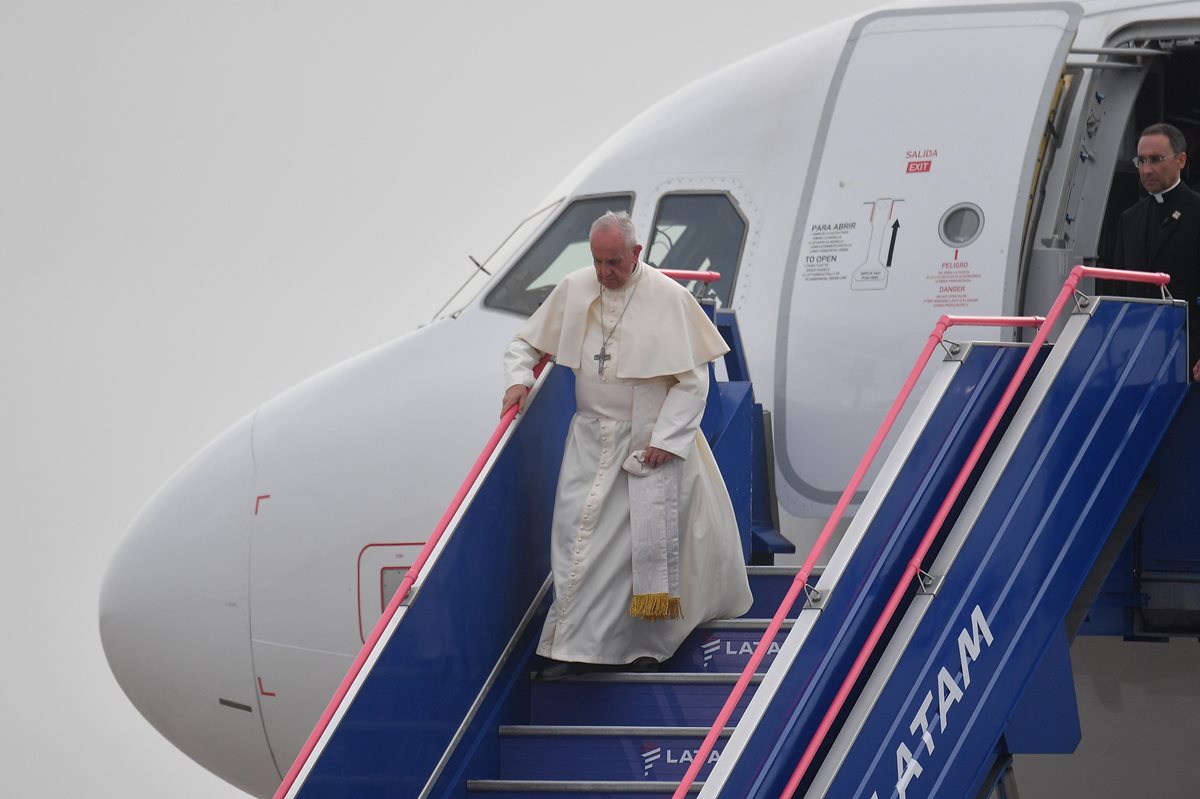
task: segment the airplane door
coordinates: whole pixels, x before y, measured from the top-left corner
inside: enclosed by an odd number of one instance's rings
[[[1037,154],[1054,92],[1082,12],[1076,4],[1053,3],[885,11],[862,18],[851,32],[829,90],[802,195],[782,292],[776,381],[777,489],[784,507],[799,516],[822,515],[836,501],[938,318],[943,314],[979,316],[1014,312],[1021,242]],[[996,339],[1001,331],[971,330],[972,339]]]

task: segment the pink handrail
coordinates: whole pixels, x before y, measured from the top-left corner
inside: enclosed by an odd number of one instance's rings
[[[804,589],[819,558],[844,514],[930,359],[949,328],[954,326],[1023,327],[1036,327],[1044,323],[1041,317],[964,317],[943,315],[936,323],[925,345],[843,492],[838,502],[758,644],[675,793],[672,799],[682,799],[695,779],[745,691],[800,593]]]
[[[911,581],[921,574],[921,563],[1006,411],[1037,356],[1051,329],[1075,292],[1079,281],[1085,277],[1091,277],[1147,283],[1164,286],[1171,280],[1165,273],[1149,273],[1093,268],[1080,265],[1073,268],[1045,319],[1048,324],[1041,325],[1005,391],[984,428],[920,543],[856,659],[781,795],[781,799],[791,797],[798,788],[850,693],[883,634]]]
[[[662,274],[667,276],[676,280],[685,281],[692,280],[704,283],[711,283],[719,281],[721,277],[720,272],[708,272],[681,270],[659,270]]]
[[[504,413],[434,530],[406,575],[321,716],[274,795],[274,799],[284,799],[336,713],[391,620],[404,601],[439,541],[478,479],[482,471],[518,412],[519,407],[515,404]],[[540,376],[551,356],[545,355],[534,368],[535,377]]]

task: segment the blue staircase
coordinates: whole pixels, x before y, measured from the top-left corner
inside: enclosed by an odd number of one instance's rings
[[[513,427],[411,592],[407,605],[381,620],[376,643],[348,677],[276,796],[281,798],[437,796],[465,798],[469,781],[501,778],[543,743],[544,725],[537,718],[565,687],[592,698],[632,691],[634,707],[653,708],[635,698],[648,692],[666,705],[687,709],[685,721],[651,721],[651,732],[671,747],[707,730],[704,709],[720,707],[735,676],[717,670],[742,660],[751,630],[743,619],[725,628],[701,628],[669,667],[685,671],[689,657],[696,673],[647,677],[607,674],[576,686],[530,685],[536,639],[549,603],[549,532],[555,486],[567,427],[574,408],[572,373],[548,367],[518,424]],[[773,526],[762,407],[754,402],[733,314],[718,313],[717,328],[734,349],[726,359],[727,381],[713,381],[701,427],[726,478],[747,562],[770,562],[774,553],[793,550]],[[790,583],[790,575],[768,569],[755,577],[758,600],[751,612],[770,616]],[[609,730],[572,733],[567,743],[611,750],[626,744]],[[661,736],[665,723],[693,727],[680,735]],[[735,636],[734,655],[717,652],[724,636]],[[569,726],[614,726],[598,719]],[[621,720],[620,701],[606,708]]]
[[[500,726],[497,778],[468,781],[467,797],[534,795],[540,797],[669,796],[688,767],[735,680],[747,663],[795,573],[789,568],[749,566],[754,605],[744,618],[711,621],[696,629],[659,673],[645,674],[613,672],[589,674],[557,682],[530,682],[529,723]],[[720,754],[711,756],[705,773]],[[779,634],[777,646],[787,629]]]
[[[812,576],[819,591],[786,622],[711,756],[696,752],[794,576],[790,569],[751,566],[754,605],[746,617],[700,625],[658,674],[599,672],[548,684],[531,679],[536,638],[549,603],[546,559],[549,501],[571,393],[568,373],[551,374],[498,462],[497,479],[485,481],[434,567],[289,797],[639,797],[669,797],[695,759],[704,760],[693,794],[779,797],[893,590],[906,579],[914,551],[1027,351],[1015,345],[971,345],[942,364],[824,573]],[[1103,300],[1071,318],[1058,345],[1039,349],[1013,403],[950,513],[922,568],[795,795],[817,797],[971,797],[998,794],[1012,753],[1072,751],[1079,735],[1067,645],[1078,624],[1080,596],[1093,596],[1114,557],[1105,546],[1126,507],[1145,507],[1136,490],[1186,392],[1186,311],[1178,304]],[[732,484],[747,561],[760,563],[781,545],[763,509],[761,417],[747,383],[722,384],[704,424]]]
[[[1075,334],[1065,333],[1068,344],[1032,391],[969,506],[929,570],[940,581],[935,590],[917,595],[828,759],[821,791],[827,796],[887,796],[960,797],[975,794],[995,763],[1016,752],[1072,752],[1080,737],[1063,623],[1129,498],[1137,486],[1186,392],[1186,330],[1182,306],[1100,301]]]
[[[1072,752],[1079,734],[1064,623],[1187,390],[1185,310],[1179,304],[1100,301],[1070,319],[1058,344],[1023,390],[1028,392],[995,441],[989,458],[980,462],[923,564],[923,580],[911,580],[895,618],[800,784],[796,795],[840,797],[986,797],[1012,753]],[[916,526],[881,514],[865,522],[862,539],[816,619],[801,614],[795,629],[805,640],[787,644],[775,697],[734,735],[718,779],[722,796],[780,796],[817,731],[869,629],[875,624],[927,526],[926,511],[915,505]],[[879,509],[908,492],[896,484],[887,487]],[[873,533],[881,519],[890,532],[884,545]],[[927,495],[939,502],[946,492],[937,487]]]

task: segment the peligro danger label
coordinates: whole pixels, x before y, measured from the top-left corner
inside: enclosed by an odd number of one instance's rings
[[[923,304],[939,308],[963,308],[979,303],[977,284],[981,276],[978,272],[974,271],[970,262],[966,260],[942,261],[936,272],[926,275],[926,279],[930,286],[930,293],[923,299]]]

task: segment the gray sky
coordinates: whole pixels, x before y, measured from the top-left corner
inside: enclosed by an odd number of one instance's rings
[[[2,724],[0,760],[7,796],[242,797],[175,750],[128,704],[106,667],[97,632],[96,602],[104,567],[132,517],[176,468],[235,420],[302,379],[424,323],[468,272],[467,253],[483,256],[584,156],[631,117],[693,78],[870,3],[688,2],[553,2],[432,3],[212,0],[208,2],[7,0],[0,5],[0,512],[4,546],[0,599]]]

